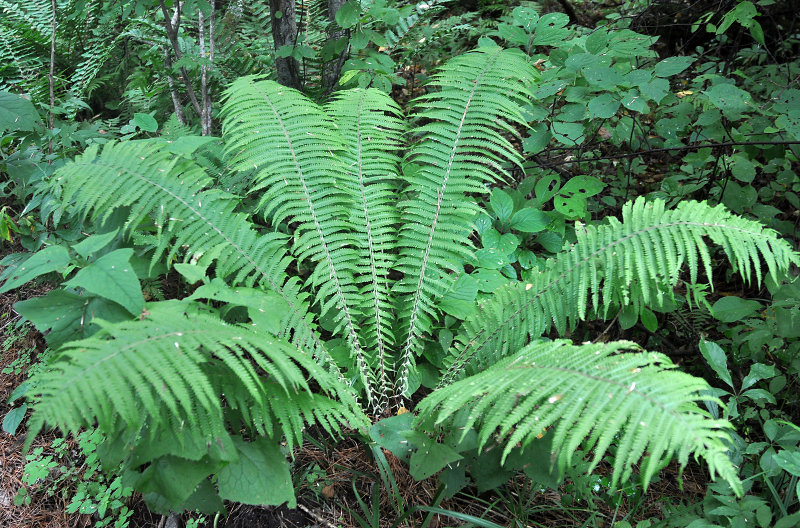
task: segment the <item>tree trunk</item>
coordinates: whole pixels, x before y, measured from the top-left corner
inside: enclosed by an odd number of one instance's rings
[[[334,90],[339,78],[347,53],[347,45],[331,62],[325,64],[323,81],[326,94],[329,94]],[[347,31],[339,27],[335,21],[335,16],[337,12],[347,0],[327,0],[327,11],[331,29],[329,30],[328,41],[331,42],[336,41],[347,36]]]
[[[296,45],[297,31],[297,24],[294,0],[270,0],[270,14],[274,45],[276,51],[285,45],[292,46]],[[280,84],[297,89],[301,88],[298,63],[293,57],[276,58],[277,77]]]

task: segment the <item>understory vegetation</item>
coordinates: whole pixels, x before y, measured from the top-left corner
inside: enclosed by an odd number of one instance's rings
[[[0,294],[3,307],[3,457],[0,487],[0,520],[23,526],[355,526],[364,527],[437,526],[792,527],[800,524],[800,295],[798,237],[800,218],[800,25],[789,0],[468,1],[328,0],[324,2],[208,0],[0,0]]]

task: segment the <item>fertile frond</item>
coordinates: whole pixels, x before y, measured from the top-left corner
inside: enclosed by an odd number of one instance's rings
[[[613,485],[630,477],[633,465],[647,455],[640,470],[645,486],[660,468],[674,456],[685,466],[690,452],[707,460],[712,477],[716,472],[741,492],[736,470],[727,456],[730,424],[724,420],[714,420],[698,406],[698,401],[709,398],[700,395],[710,386],[703,380],[672,369],[673,365],[665,355],[651,353],[617,353],[637,346],[631,343],[573,345],[567,341],[534,343],[482,372],[434,392],[423,400],[418,407],[422,421],[430,425],[444,422],[465,408],[471,410],[464,426],[466,433],[473,425],[478,429],[479,445],[484,446],[497,435],[505,445],[504,457],[520,443],[526,447],[540,435],[552,435],[557,464],[562,469],[571,462],[573,454],[580,448],[594,453],[589,472],[600,462],[612,443],[618,446],[613,461]]]
[[[480,306],[480,310],[466,321],[443,384],[450,382],[477,358],[473,367],[495,361],[547,332],[552,325],[561,333],[589,314],[605,317],[610,312],[632,304],[637,314],[643,306],[661,306],[672,294],[685,264],[688,269],[688,281],[693,284],[698,281],[698,272],[701,266],[711,281],[711,258],[705,237],[722,248],[735,269],[746,281],[762,279],[762,264],[773,274],[799,260],[790,245],[779,238],[776,232],[757,223],[734,215],[721,206],[712,207],[700,202],[685,201],[672,210],[666,210],[664,202],[659,200],[650,202],[640,198],[623,206],[622,221],[610,217],[607,224],[583,227],[576,232],[577,243],[549,263],[544,271],[532,273],[527,283],[515,283],[494,292],[491,299]]]
[[[235,81],[226,92],[223,132],[233,169],[249,171],[255,169],[256,189],[263,189],[261,206],[276,226],[282,222],[297,223],[293,239],[293,252],[299,260],[311,260],[315,265],[309,281],[317,290],[316,296],[323,315],[329,316],[337,325],[336,331],[346,337],[356,361],[368,400],[372,401],[376,379],[363,354],[356,327],[361,300],[355,279],[358,257],[348,215],[357,192],[357,182],[337,154],[343,147],[341,138],[336,134],[332,123],[322,109],[299,92],[270,81],[258,81],[251,76]]]
[[[215,262],[216,274],[234,284],[257,285],[278,292],[289,306],[284,321],[285,335],[292,335],[292,341],[300,350],[308,350],[320,357],[328,357],[314,326],[297,279],[287,278],[285,270],[290,261],[284,250],[284,237],[277,234],[259,234],[241,213],[234,211],[237,203],[231,196],[216,190],[203,190],[211,179],[194,163],[166,152],[165,145],[154,142],[107,143],[100,154],[94,145],[55,173],[55,183],[60,186],[65,201],[73,200],[78,208],[95,219],[109,216],[118,207],[130,207],[129,229],[133,229],[147,216],[152,218],[157,228],[159,245],[162,249],[169,247],[169,258],[181,248],[188,248],[187,259],[196,256],[206,263]]]
[[[340,132],[345,148],[340,155],[347,171],[357,183],[356,206],[351,210],[350,219],[356,234],[355,241],[358,251],[358,261],[356,278],[362,298],[361,312],[365,315],[360,334],[367,350],[375,351],[376,357],[371,359],[378,373],[380,385],[379,404],[383,408],[388,397],[391,350],[395,340],[392,328],[393,318],[388,274],[394,265],[399,214],[395,201],[399,168],[399,158],[396,153],[401,142],[402,123],[398,117],[401,112],[396,103],[386,94],[376,89],[340,91],[326,109]]]
[[[113,431],[124,425],[129,430],[140,430],[146,423],[154,435],[162,423],[177,423],[212,442],[223,421],[223,404],[219,394],[227,395],[227,389],[237,385],[246,396],[248,406],[261,410],[259,425],[277,423],[289,442],[299,438],[305,421],[315,421],[317,416],[298,403],[309,399],[299,395],[307,393],[314,398],[306,381],[306,372],[310,373],[323,392],[340,395],[343,387],[308,356],[280,339],[240,326],[226,324],[219,317],[192,309],[192,304],[174,301],[148,305],[148,314],[140,320],[114,324],[100,323],[104,328],[93,337],[66,345],[37,379],[35,400],[37,421],[57,425],[72,432],[95,424],[104,431]],[[350,411],[341,406],[325,416],[325,426],[355,418]],[[233,381],[218,387],[216,381],[227,377]],[[272,428],[260,427],[260,433],[272,435]]]
[[[496,47],[485,47],[452,59],[434,76],[432,86],[439,89],[417,99],[420,136],[406,160],[417,167],[405,174],[409,199],[401,203],[404,223],[400,233],[398,269],[406,276],[397,289],[401,296],[399,312],[403,321],[404,341],[400,379],[404,385],[414,354],[418,351],[421,335],[430,330],[434,313],[434,301],[449,288],[454,272],[461,271],[464,263],[472,258],[471,247],[466,242],[479,209],[477,204],[465,195],[485,193],[487,184],[507,177],[507,171],[500,165],[508,160],[519,164],[519,155],[504,134],[517,135],[513,125],[526,126],[521,110],[536,71],[521,53]]]

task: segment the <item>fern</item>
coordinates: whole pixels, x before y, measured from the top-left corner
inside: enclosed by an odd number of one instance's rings
[[[157,231],[158,250],[154,259],[169,246],[168,259],[184,246],[188,248],[187,257],[205,255],[205,262],[214,261],[217,275],[228,279],[232,284],[261,285],[279,293],[289,306],[284,322],[285,333],[299,349],[312,351],[314,355],[333,365],[319,338],[297,279],[286,277],[285,270],[289,263],[285,255],[282,237],[278,234],[258,235],[243,215],[234,211],[237,202],[230,195],[214,190],[202,190],[211,181],[196,164],[183,158],[174,156],[156,142],[112,143],[106,145],[99,155],[97,146],[92,146],[72,163],[59,170],[54,182],[64,201],[74,200],[77,207],[95,220],[105,218],[118,207],[131,207],[127,229],[134,229],[147,215],[152,215]]]
[[[338,431],[341,423],[358,424],[360,418],[344,405],[326,400],[326,392],[345,402],[354,403],[334,377],[324,371],[309,357],[287,343],[241,326],[226,324],[215,316],[197,311],[194,305],[168,301],[148,305],[148,314],[139,320],[113,325],[103,324],[104,330],[90,338],[71,343],[60,350],[52,366],[37,378],[37,412],[32,425],[37,432],[44,422],[61,424],[65,429],[75,432],[87,424],[95,423],[103,431],[119,430],[121,420],[127,430],[142,431],[143,441],[154,441],[161,430],[145,426],[175,421],[193,437],[213,444],[221,434],[225,437],[222,394],[230,405],[243,407],[255,432],[271,437],[274,423],[290,445],[300,440],[305,423],[318,421],[332,432]],[[309,373],[323,394],[313,393],[305,380],[304,370]]]
[[[556,464],[562,470],[570,463],[577,449],[593,450],[594,454],[589,471],[596,467],[612,443],[618,445],[613,465],[612,487],[630,477],[633,465],[647,453],[646,462],[640,470],[645,487],[658,469],[676,455],[681,464],[685,465],[691,452],[707,460],[712,477],[716,472],[742,492],[736,470],[727,455],[730,424],[723,420],[714,420],[696,404],[709,397],[700,395],[710,387],[705,381],[672,369],[673,365],[666,356],[652,353],[618,353],[623,350],[637,349],[634,343],[590,344],[577,346],[565,341],[533,343],[480,373],[436,391],[419,404],[420,420],[442,424],[464,409],[469,409],[469,416],[463,426],[465,435],[476,424],[479,430],[479,445],[484,446],[497,435],[505,445],[503,459],[521,442],[524,447],[544,435],[553,435],[552,444],[557,449]]]
[[[762,281],[762,262],[773,275],[798,261],[797,256],[785,242],[779,239],[777,233],[756,222],[734,216],[721,206],[710,207],[702,203],[687,201],[668,211],[663,201],[648,202],[640,198],[622,208],[622,222],[612,217],[606,225],[586,226],[576,232],[577,242],[540,272],[534,272],[527,283],[513,283],[494,292],[492,298],[464,323],[464,329],[449,361],[450,367],[442,382],[442,386],[455,379],[471,363],[473,369],[485,365],[543,335],[553,326],[561,333],[589,314],[604,317],[612,310],[631,305],[638,315],[643,306],[661,306],[666,298],[671,298],[684,264],[688,266],[689,282],[696,285],[701,265],[710,282],[711,276],[711,257],[704,236],[721,247],[740,275],[747,281]]]
[[[35,425],[56,424],[71,430],[96,423],[113,438],[113,446],[153,440],[125,462],[134,473],[146,462],[172,457],[229,463],[223,451],[236,449],[243,442],[226,431],[245,429],[247,434],[297,444],[304,424],[315,423],[335,435],[345,426],[366,427],[366,416],[355,402],[357,394],[374,417],[406,401],[413,369],[427,336],[441,319],[440,299],[474,256],[470,238],[480,196],[521,160],[512,144],[537,72],[522,54],[491,46],[451,60],[434,76],[430,92],[415,103],[417,124],[408,154],[400,163],[403,129],[399,107],[377,90],[340,92],[324,109],[296,91],[250,76],[231,84],[222,110],[224,163],[207,152],[190,159],[166,139],[96,145],[55,172],[51,189],[60,200],[100,223],[122,208],[128,216],[122,231],[153,249],[153,261],[191,263],[214,272],[188,300],[149,304],[141,320],[106,325],[97,336],[67,345],[45,373],[36,397]],[[665,305],[686,267],[689,283],[698,283],[702,270],[710,281],[711,243],[721,248],[743,279],[760,283],[764,267],[777,276],[799,258],[774,232],[717,207],[688,201],[669,211],[662,202],[640,199],[624,206],[622,219],[578,229],[575,245],[524,281],[498,290],[461,324],[460,333],[444,362],[440,386],[419,405],[418,427],[436,432],[440,426],[477,428],[481,446],[501,440],[507,453],[519,443],[529,445],[542,432],[553,437],[559,467],[566,467],[577,448],[593,449],[595,466],[613,442],[618,448],[613,467],[614,481],[629,477],[633,465],[648,453],[642,472],[645,482],[673,455],[684,465],[692,452],[708,461],[712,471],[737,486],[736,472],[726,455],[727,423],[710,419],[698,406],[707,384],[675,370],[663,355],[628,351],[632,344],[586,345],[539,341],[552,327],[562,333],[582,319],[611,316],[619,310]],[[251,221],[249,203],[214,187],[218,180],[232,181],[256,202],[257,221]],[[250,327],[225,323],[239,305],[247,307]],[[246,304],[248,294],[281,299],[273,308]],[[158,433],[176,445],[154,447]],[[223,309],[197,308],[202,299]],[[453,423],[458,411],[468,416],[466,423]],[[170,507],[183,507],[187,497],[178,497]],[[286,271],[296,266],[304,280]]]
[[[222,111],[226,117],[223,132],[233,168],[241,170],[256,169],[256,189],[264,189],[260,207],[268,213],[275,225],[285,222],[299,222],[293,243],[293,253],[299,261],[309,259],[316,264],[309,280],[310,284],[318,289],[317,297],[323,315],[331,316],[337,325],[336,332],[341,332],[348,341],[369,401],[374,399],[375,375],[363,352],[356,327],[357,309],[361,302],[354,276],[358,258],[347,215],[351,209],[357,183],[340,158],[334,154],[343,148],[341,140],[334,132],[329,117],[315,104],[297,92],[289,90],[273,81],[257,81],[250,76],[234,82],[226,93],[228,103]]]
[[[325,109],[332,116],[346,146],[341,156],[347,170],[358,183],[357,199],[350,218],[354,230],[365,235],[356,239],[359,263],[356,270],[356,278],[363,300],[360,309],[365,316],[361,334],[365,349],[375,351],[373,363],[379,379],[378,408],[385,409],[391,392],[390,375],[394,373],[392,358],[395,341],[393,330],[392,300],[388,276],[395,263],[396,227],[399,223],[399,216],[392,202],[397,192],[399,161],[396,151],[399,147],[402,125],[399,119],[400,109],[388,96],[377,89],[342,91]]]
[[[436,314],[434,301],[448,290],[452,282],[452,273],[461,271],[464,263],[473,259],[470,245],[464,243],[479,209],[476,203],[464,198],[467,193],[484,194],[487,184],[507,177],[508,173],[501,165],[504,159],[519,163],[519,155],[501,133],[516,134],[513,124],[524,125],[520,104],[528,94],[527,87],[535,76],[535,70],[527,63],[524,55],[497,47],[489,47],[451,60],[434,78],[433,85],[441,89],[422,97],[417,105],[421,110],[417,116],[426,123],[416,129],[420,137],[410,152],[407,162],[419,168],[406,174],[410,198],[401,203],[403,225],[400,231],[398,268],[406,278],[395,288],[400,297],[398,310],[405,338],[400,360],[399,389],[405,393],[410,368],[420,347],[420,336],[430,330]]]

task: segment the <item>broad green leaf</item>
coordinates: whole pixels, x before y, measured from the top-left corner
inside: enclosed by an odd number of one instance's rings
[[[144,306],[144,299],[139,281],[130,264],[130,259],[133,254],[133,250],[129,248],[123,248],[112,252],[100,258],[88,266],[82,269],[69,281],[64,285],[74,288],[83,288],[87,291],[118,303],[127,309],[131,314],[140,315]]]
[[[412,423],[414,419],[414,413],[405,413],[380,420],[370,427],[369,432],[369,437],[381,447],[388,450],[401,460],[408,461],[411,455],[412,449],[404,434],[412,429]]]
[[[246,442],[237,436],[233,440],[239,455],[238,460],[229,463],[217,473],[217,483],[220,496],[224,499],[254,505],[279,505],[288,502],[288,507],[293,508],[296,503],[288,462],[282,453],[277,441],[266,438],[260,438],[251,442]]]
[[[499,269],[508,264],[507,255],[502,253],[495,248],[484,248],[476,251],[475,254],[479,267],[495,270]]]
[[[175,456],[163,456],[152,462],[144,472],[137,484],[138,491],[144,494],[155,493],[162,496],[173,508],[178,509],[182,507],[184,502],[193,494],[201,482],[212,473],[214,467],[206,461],[189,460]]]
[[[178,155],[189,156],[202,146],[213,141],[219,140],[219,138],[211,136],[182,136],[173,141],[167,141],[167,144],[164,148],[164,150]]]
[[[462,457],[459,453],[449,446],[437,443],[433,440],[422,434],[417,433],[413,435],[413,442],[417,445],[417,449],[411,456],[409,464],[409,471],[414,480],[421,481],[433,475],[444,468],[448,465],[461,459]]]
[[[9,266],[0,277],[5,280],[0,290],[0,294],[20,286],[39,276],[66,268],[70,261],[68,250],[62,246],[53,245],[45,248],[35,253],[25,261],[16,266]]]
[[[712,314],[718,320],[724,322],[736,322],[751,315],[761,308],[761,304],[757,301],[745,300],[735,296],[726,296],[716,301],[712,307]]]
[[[550,222],[550,218],[543,212],[533,208],[529,207],[520,210],[514,214],[510,224],[511,228],[524,233],[535,233],[544,230]]]
[[[664,59],[655,65],[655,73],[657,77],[669,77],[680,73],[687,69],[696,59],[692,57],[680,56],[675,56]]]
[[[649,308],[643,307],[640,315],[640,319],[644,327],[648,330],[652,332],[656,331],[658,327],[658,322],[657,318],[653,312]]]
[[[742,383],[741,390],[745,390],[751,387],[760,380],[772,378],[776,373],[774,365],[768,365],[761,363],[754,363],[752,366],[747,376],[743,379]]]
[[[0,91],[0,135],[7,131],[32,131],[35,123],[39,119],[39,115],[31,101],[19,95],[3,91]]]
[[[451,290],[442,297],[439,303],[439,308],[449,315],[460,319],[464,319],[473,311],[478,291],[478,281],[470,275],[462,274],[453,286]]]
[[[133,119],[134,124],[142,130],[150,133],[156,132],[158,128],[158,124],[155,118],[148,114],[142,113],[135,113]]]
[[[540,46],[556,46],[566,40],[570,35],[570,30],[565,27],[569,22],[569,16],[563,13],[548,13],[539,19],[534,33],[533,44]]]
[[[57,289],[50,292],[45,296],[30,299],[16,303],[13,308],[26,319],[32,322],[41,333],[46,333],[46,339],[51,348],[56,348],[65,342],[87,337],[99,329],[92,319],[98,317],[110,322],[116,322],[130,319],[130,314],[117,303],[98,297],[87,297],[63,290]]]
[[[584,133],[584,126],[582,123],[578,123],[555,121],[552,125],[552,129],[553,137],[562,144],[569,146],[574,146],[582,143],[586,139]]]
[[[479,291],[486,293],[489,293],[502,286],[509,283],[509,280],[502,275],[498,270],[479,269],[470,274],[477,282]]]
[[[705,92],[710,102],[716,107],[723,111],[725,115],[735,118],[752,107],[752,99],[749,93],[731,84],[724,84],[715,84]]]
[[[335,15],[335,21],[341,28],[346,29],[350,28],[357,24],[359,20],[360,14],[358,6],[351,0],[341,6],[337,11]]]
[[[200,285],[189,298],[190,300],[205,299],[228,303],[233,306],[242,306],[246,308],[254,326],[276,335],[283,329],[281,323],[289,309],[287,303],[279,295],[254,288],[240,287],[230,287],[220,279],[214,279],[210,284]]]
[[[523,141],[523,148],[526,153],[531,154],[535,154],[542,151],[549,143],[552,136],[548,128],[546,123],[536,123],[531,126],[527,137]]]
[[[745,183],[751,183],[754,179],[756,175],[756,171],[754,163],[745,155],[737,154],[732,161],[731,166],[731,174],[738,180]]]
[[[794,476],[800,476],[800,452],[792,450],[782,450],[775,455],[773,459],[780,467],[789,473]]]
[[[530,32],[534,30],[539,19],[539,15],[534,9],[527,7],[520,7],[522,6],[514,8],[512,12],[514,23],[522,27],[525,31]]]
[[[729,386],[733,388],[732,378],[727,366],[727,359],[725,351],[719,345],[712,341],[700,340],[699,347],[701,353],[715,373]]]
[[[615,99],[611,94],[606,93],[593,98],[589,101],[588,108],[591,117],[605,119],[613,117],[618,111],[620,104],[619,100]]]
[[[17,428],[24,418],[27,411],[27,403],[12,409],[4,416],[2,424],[2,431],[11,435],[15,435]]]
[[[493,211],[501,222],[507,221],[512,215],[514,207],[513,200],[507,193],[500,189],[495,188],[492,191],[490,198],[490,204]]]
[[[98,251],[106,247],[114,238],[118,233],[120,229],[116,229],[107,233],[92,235],[77,244],[73,245],[72,249],[81,256],[85,258]]]
[[[642,113],[648,113],[650,109],[644,98],[641,95],[638,90],[634,89],[626,91],[622,98],[622,105],[630,110]]]
[[[176,271],[186,279],[189,284],[194,284],[201,281],[207,277],[207,266],[202,266],[197,264],[185,263],[175,263],[173,266]]]

